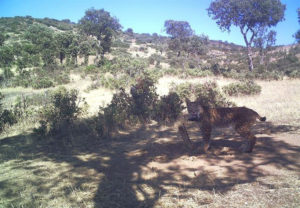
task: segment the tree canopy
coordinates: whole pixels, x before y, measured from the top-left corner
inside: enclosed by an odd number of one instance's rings
[[[178,56],[180,56],[180,52],[185,49],[190,37],[192,37],[193,33],[194,33],[189,23],[185,21],[166,20],[164,24],[165,30],[167,34],[171,35],[171,39],[169,42],[169,47],[171,50],[178,51]]]
[[[210,6],[207,10],[210,17],[215,20],[219,26],[221,30],[226,31],[230,31],[231,26],[235,26],[239,28],[243,36],[246,45],[248,49],[249,69],[253,71],[252,54],[251,48],[254,39],[257,35],[261,28],[269,28],[276,25],[276,24],[284,19],[285,5],[280,2],[280,0],[220,0],[216,0],[211,2]]]
[[[188,22],[184,21],[166,20],[164,24],[165,30],[167,34],[171,35],[172,38],[177,38],[182,39],[187,38],[193,35],[193,30],[192,30],[190,25]]]
[[[95,36],[100,43],[100,47],[102,48],[102,54],[103,54],[110,51],[111,43],[112,43],[112,39],[116,34],[122,27],[119,23],[118,19],[114,17],[111,16],[109,12],[105,11],[104,9],[98,10],[97,10],[93,8],[91,9],[90,9],[85,12],[85,16],[80,19],[79,24],[81,31],[88,35]]]

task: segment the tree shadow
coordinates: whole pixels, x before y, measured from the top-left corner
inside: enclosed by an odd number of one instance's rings
[[[21,167],[15,166],[16,169],[29,169],[42,180],[29,179],[25,182],[35,187],[37,192],[46,195],[51,188],[59,189],[58,193],[63,193],[69,201],[79,207],[86,207],[85,201],[76,201],[71,197],[73,188],[81,189],[95,193],[89,200],[93,201],[94,207],[155,207],[164,196],[172,197],[172,190],[179,189],[184,193],[180,198],[189,198],[189,190],[199,190],[214,191],[225,193],[229,191],[237,184],[250,183],[257,180],[257,178],[269,175],[272,169],[299,171],[300,167],[298,159],[300,155],[300,147],[274,137],[274,133],[290,133],[296,131],[298,127],[286,126],[273,126],[270,122],[264,125],[258,125],[254,130],[257,134],[266,128],[272,128],[272,135],[258,135],[258,142],[252,154],[240,153],[238,147],[242,144],[243,140],[231,130],[217,130],[213,131],[212,148],[206,155],[198,152],[190,152],[184,145],[178,134],[177,129],[171,126],[167,127],[161,127],[155,124],[137,127],[126,133],[120,133],[109,140],[100,140],[90,135],[76,135],[82,141],[72,146],[67,147],[61,144],[55,144],[39,140],[32,135],[21,135],[0,140],[0,162],[3,163],[15,160],[23,162]],[[67,164],[67,168],[48,181],[49,174],[55,174],[55,170],[45,172],[42,166],[30,165],[31,161],[40,158],[44,161],[50,161],[60,164]],[[189,131],[190,135],[195,143],[201,145],[201,135],[196,124],[190,122]],[[2,180],[0,184],[1,189],[9,190],[9,186],[18,185],[15,181]],[[66,178],[70,179],[72,186],[61,183]],[[4,196],[16,201],[16,194]],[[212,203],[204,200],[202,204]]]

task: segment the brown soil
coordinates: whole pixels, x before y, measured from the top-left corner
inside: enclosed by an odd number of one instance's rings
[[[274,185],[258,182],[259,178],[271,176],[283,177],[286,172],[300,174],[300,150],[299,129],[291,126],[276,126],[266,122],[257,124],[254,130],[259,138],[252,154],[239,152],[239,146],[243,143],[243,139],[231,129],[216,129],[213,133],[213,139],[212,146],[208,153],[202,154],[197,151],[191,152],[184,144],[175,127],[160,127],[155,124],[137,128],[133,133],[118,136],[114,142],[104,149],[107,154],[99,153],[109,158],[106,165],[101,164],[96,168],[106,176],[108,181],[100,182],[95,199],[97,203],[111,203],[105,199],[103,202],[102,194],[115,194],[113,187],[119,187],[121,182],[125,184],[120,194],[122,199],[129,199],[119,203],[123,205],[137,206],[148,205],[145,207],[167,207],[168,201],[174,197],[173,193],[176,187],[183,187],[178,196],[190,198],[197,190],[221,193],[224,194],[235,189],[237,185],[257,183],[261,186],[269,188]],[[196,123],[190,122],[187,127],[191,138],[195,144],[201,145],[201,137]],[[108,186],[112,193],[107,193]],[[162,199],[162,204],[156,203]],[[204,204],[213,202],[210,200]],[[198,195],[199,199],[204,198]],[[164,195],[168,199],[163,199]]]

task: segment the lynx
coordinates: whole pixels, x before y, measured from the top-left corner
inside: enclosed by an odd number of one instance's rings
[[[201,129],[203,137],[204,143],[204,151],[207,151],[210,146],[210,140],[211,132],[213,127],[225,127],[231,125],[233,125],[237,133],[248,140],[247,145],[242,145],[242,149],[244,152],[251,153],[253,149],[256,142],[256,138],[254,134],[250,130],[255,123],[257,119],[261,121],[266,121],[266,117],[261,117],[258,113],[251,109],[244,107],[238,107],[216,108],[212,108],[201,105],[199,101],[192,102],[187,99],[186,101],[187,105],[188,115],[188,121],[196,121],[201,123]]]

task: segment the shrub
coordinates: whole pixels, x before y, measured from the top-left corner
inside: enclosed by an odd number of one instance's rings
[[[139,122],[143,123],[148,121],[154,117],[154,111],[156,106],[158,95],[156,94],[153,80],[147,76],[138,79],[136,84],[131,87],[130,94],[126,93],[122,87],[118,93],[114,94],[111,103],[106,107],[100,107],[97,120],[98,125],[96,129],[99,135],[100,136],[105,138],[110,137],[111,133],[119,128],[123,128],[127,126],[127,124],[131,124]]]
[[[179,95],[178,96],[183,100],[186,98],[191,97],[192,92],[191,92],[193,85],[192,87],[191,83],[186,82],[184,83],[176,85],[177,84],[173,83],[171,85],[171,89],[169,89],[173,92],[177,92],[175,93]]]
[[[120,40],[121,39],[119,39],[115,40],[112,44],[112,47],[116,47],[128,49],[130,46],[130,44]]]
[[[227,100],[215,82],[206,82],[202,84],[193,85],[189,83],[185,83],[177,85],[173,85],[171,89],[171,91],[176,92],[182,100],[183,99],[187,98],[196,99],[201,102],[201,104],[205,106],[216,107],[227,107],[234,106],[235,104]]]
[[[61,71],[61,73],[54,77],[54,81],[59,85],[66,84],[70,83],[70,78],[69,74],[65,73],[62,73]]]
[[[202,77],[209,76],[213,74],[212,72],[207,70],[203,70],[199,68],[192,68],[194,69],[189,68],[191,69],[186,69],[185,71],[187,76],[194,77]]]
[[[155,107],[154,116],[155,120],[159,122],[172,122],[176,120],[181,113],[184,108],[183,109],[182,103],[183,103],[177,94],[178,93],[172,92],[165,96],[162,96],[160,100],[157,103]]]
[[[156,66],[160,65],[160,63],[163,59],[163,57],[157,54],[152,54],[148,59],[149,64],[154,65],[155,63]]]
[[[97,66],[93,65],[88,65],[90,66],[86,66],[84,70],[85,73],[88,74],[97,72],[98,70]]]
[[[3,108],[2,102],[4,98],[4,97],[0,92],[0,134],[4,129],[6,125],[8,125],[10,126],[17,122],[16,118],[12,110],[4,109]]]
[[[202,105],[212,107],[230,107],[235,105],[235,104],[227,100],[225,96],[223,95],[216,82],[210,82],[210,81],[203,84],[201,84],[195,85],[195,90],[194,88],[196,99],[201,102]]]
[[[81,101],[78,97],[78,90],[72,90],[68,91],[65,87],[61,87],[51,93],[50,103],[43,108],[40,113],[40,117],[41,119],[40,123],[43,124],[35,132],[43,132],[47,129],[46,134],[55,135],[59,133],[66,133],[68,129],[82,112],[82,108],[79,105]]]
[[[132,107],[133,107],[132,111],[133,115],[139,116],[138,117],[141,122],[145,122],[149,121],[152,117],[154,107],[156,102],[157,102],[158,96],[156,92],[156,89],[154,85],[155,84],[153,80],[147,75],[143,76],[145,77],[139,78],[137,79],[137,83],[133,86],[132,86],[130,91],[133,101]]]
[[[131,113],[132,104],[132,100],[130,96],[127,94],[123,88],[121,88],[118,93],[114,94],[111,103],[106,107],[105,108],[101,107],[100,108],[98,115],[98,120],[97,131],[99,135],[100,136],[106,138],[106,137],[110,137],[112,131],[116,130],[118,128],[122,128],[126,126],[126,122],[132,122],[134,119],[132,114]]]
[[[232,83],[228,85],[223,87],[222,89],[224,93],[230,96],[248,95],[251,95],[260,94],[261,90],[261,86],[260,86],[253,81],[247,80],[249,81],[244,82],[234,83]]]
[[[33,81],[32,86],[34,89],[38,89],[45,88],[53,87],[54,85],[53,81],[51,80],[47,77],[42,77],[44,78],[38,78],[34,80]]]

